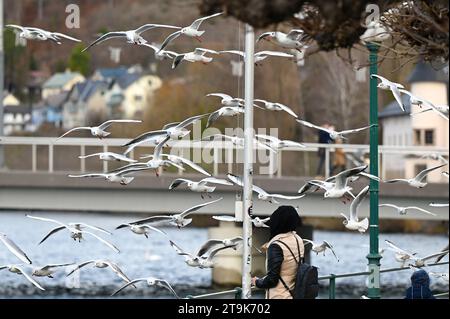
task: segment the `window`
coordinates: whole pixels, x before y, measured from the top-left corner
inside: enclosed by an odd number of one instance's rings
[[[414,132],[414,145],[420,145],[422,144],[421,131],[422,130],[419,130],[415,129]]]
[[[423,164],[418,164],[416,165],[415,166],[415,175],[419,174],[422,171],[428,168],[427,167],[427,166]]]
[[[135,101],[138,102],[142,101],[143,99],[144,98],[140,95],[135,95],[134,98]]]
[[[434,130],[425,130],[425,145],[434,145]]]

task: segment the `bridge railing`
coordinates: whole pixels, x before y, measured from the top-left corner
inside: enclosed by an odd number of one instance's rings
[[[336,299],[336,279],[355,277],[363,276],[367,276],[371,275],[372,271],[361,271],[363,272],[358,272],[339,274],[331,274],[326,276],[322,276],[317,279],[320,281],[328,281],[328,299]],[[230,290],[213,293],[194,296],[187,296],[186,299],[195,299],[218,298],[227,298],[241,299],[241,295],[242,289],[240,287]],[[384,273],[397,272],[405,270],[411,270],[411,267],[398,267],[394,268],[381,269],[379,273]],[[438,262],[440,263],[428,264],[427,267],[447,265],[450,263],[448,262]],[[449,296],[449,292],[445,292],[434,295],[437,298]],[[253,288],[253,290],[261,290],[257,288]]]
[[[258,146],[257,164],[266,166],[264,175],[283,177],[283,157],[291,154],[303,157],[300,163],[296,157],[293,165],[304,166],[304,176],[314,176],[318,160],[317,153],[320,149],[324,149],[324,177],[329,177],[331,173],[332,156],[339,148],[353,160],[352,167],[359,163],[368,163],[369,145],[353,144],[328,144],[304,143],[305,147],[294,147],[280,150],[276,153],[269,152]],[[103,152],[122,147],[130,139],[108,139],[100,140],[96,138],[66,138],[59,140],[55,138],[41,137],[0,137],[0,143],[8,147],[17,146],[13,156],[19,157],[21,152],[25,152],[23,147],[31,149],[31,165],[27,168],[33,172],[38,172],[38,156],[46,157],[48,164],[44,171],[51,173],[55,172],[55,150],[66,147],[78,147],[80,156],[87,155],[86,150],[89,146],[99,148]],[[237,163],[244,148],[234,145],[230,142],[217,141],[207,142],[199,142],[184,140],[177,141],[170,153],[175,149],[177,154],[190,158],[195,162],[204,163],[204,155],[211,157],[206,163],[215,175],[220,175],[220,166],[226,164],[227,172],[232,171],[233,165]],[[418,158],[431,155],[448,157],[448,149],[426,146],[414,146],[410,147],[379,145],[379,165],[381,169],[381,176],[384,180],[387,175],[387,161],[390,156],[399,156],[405,158],[414,157]],[[143,146],[138,147],[130,153],[130,157],[134,157],[136,152],[141,154],[152,153],[153,146]],[[79,159],[78,171],[82,173],[86,172],[86,159]],[[103,171],[107,171],[109,167],[109,162],[103,162]],[[63,167],[63,171],[73,171],[73,168]],[[12,165],[8,165],[11,170],[17,169]],[[38,152],[38,147],[47,150]],[[255,176],[259,171],[255,170]],[[177,171],[181,175],[183,171]],[[59,156],[69,156],[64,154]],[[14,164],[14,159],[10,161]]]

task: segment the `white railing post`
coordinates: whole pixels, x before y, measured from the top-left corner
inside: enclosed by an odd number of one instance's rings
[[[48,168],[49,173],[53,173],[54,171],[54,146],[51,142],[48,146],[48,158],[49,170]]]
[[[325,178],[329,178],[330,176],[330,150],[327,146],[325,149]]]
[[[109,164],[108,166],[108,161],[103,161],[103,172],[106,173],[108,172]],[[103,145],[103,152],[108,152],[108,147],[107,145]]]
[[[216,145],[217,144],[214,144],[213,151],[213,156],[214,160],[213,167],[213,172],[214,176],[218,176],[219,172],[219,168],[218,164],[219,160],[218,153],[218,149]]]
[[[80,165],[81,174],[86,172],[86,167],[85,162],[86,164],[85,158],[81,158]],[[85,149],[85,145],[80,145],[80,156],[84,157],[86,154]]]
[[[32,144],[32,172],[36,172],[37,170],[37,146],[36,144]]]
[[[277,177],[280,178],[282,177],[282,150],[279,150],[277,154]]]

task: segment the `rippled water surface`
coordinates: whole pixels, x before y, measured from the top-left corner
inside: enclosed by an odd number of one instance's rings
[[[148,238],[136,235],[125,229],[114,231],[112,236],[99,233],[100,236],[112,242],[122,251],[118,254],[95,239],[88,237],[80,243],[73,241],[66,230],[52,236],[41,245],[36,245],[54,225],[49,223],[29,219],[25,217],[25,213],[15,213],[0,212],[0,231],[11,237],[29,256],[33,261],[33,265],[81,262],[94,259],[109,259],[117,263],[131,279],[149,276],[165,279],[170,282],[181,296],[215,291],[211,284],[211,270],[188,267],[181,256],[177,255],[162,235],[155,233]],[[54,275],[55,279],[45,278],[36,279],[47,289],[43,292],[38,291],[22,277],[4,270],[0,272],[0,298],[80,298],[84,297],[95,298],[107,297],[124,283],[108,269],[100,269],[87,266],[80,271],[78,275],[66,278],[67,269],[63,268]],[[314,241],[326,240],[334,246],[339,262],[329,253],[312,257],[312,263],[319,267],[320,275],[335,274],[362,271],[366,270],[369,237],[358,233],[314,231]],[[399,246],[415,252],[420,256],[441,250],[448,244],[448,237],[417,234],[388,234],[380,236],[380,245],[384,247],[384,239],[389,239]],[[112,230],[119,224],[126,221],[133,220],[135,216],[112,215],[61,213],[35,213],[36,216],[53,218],[65,222],[83,222]],[[180,230],[171,227],[165,229],[169,236],[187,251],[195,251],[208,237],[206,228],[187,228]],[[408,284],[412,271],[406,270],[401,272],[382,274],[382,285],[386,296],[399,297]],[[338,293],[343,297],[357,297],[365,288],[365,277],[344,278],[337,281]],[[123,298],[164,298],[169,296],[164,289],[147,288],[142,282],[137,289],[129,288],[119,296]],[[19,262],[16,258],[0,245],[0,265]],[[397,267],[398,263],[394,260],[392,252],[385,252],[381,261],[382,268]],[[448,285],[440,279],[432,278],[433,288],[437,291],[448,291]],[[434,272],[448,272],[448,266],[432,267]],[[326,294],[328,288],[324,287],[322,293]]]

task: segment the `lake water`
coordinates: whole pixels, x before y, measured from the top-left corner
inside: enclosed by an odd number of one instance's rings
[[[113,243],[122,251],[118,254],[94,238],[87,237],[80,243],[73,241],[65,230],[52,236],[40,245],[36,245],[54,225],[50,223],[25,218],[25,213],[15,212],[0,212],[0,231],[12,238],[28,255],[36,266],[40,265],[79,262],[96,259],[108,259],[117,263],[130,279],[150,276],[165,279],[172,284],[180,296],[193,295],[216,291],[211,285],[211,270],[188,267],[181,256],[177,255],[162,234],[152,233],[148,239],[143,236],[136,235],[125,229],[114,231],[113,236],[99,233],[100,236]],[[0,298],[106,298],[124,283],[108,269],[100,269],[87,266],[75,276],[66,278],[66,273],[72,266],[67,270],[63,267],[52,278],[36,278],[47,290],[42,292],[36,289],[24,278],[4,270],[0,272]],[[326,240],[333,245],[340,260],[338,263],[331,253],[312,257],[312,263],[318,267],[320,276],[332,273],[336,274],[362,271],[366,271],[369,237],[366,233],[314,231],[314,241]],[[401,247],[416,252],[420,257],[441,250],[448,244],[448,235],[398,234],[381,234],[379,246],[384,247],[384,239],[389,239]],[[34,213],[34,215],[56,219],[65,222],[82,222],[112,230],[118,225],[136,217],[120,215],[102,215],[90,213],[77,214],[71,213]],[[171,228],[164,229],[173,240],[188,251],[195,251],[201,243],[207,240],[207,229],[187,227],[182,230]],[[409,283],[412,269],[399,272],[382,274],[381,281],[385,297],[401,297]],[[337,281],[338,297],[345,298],[357,298],[365,291],[366,277],[344,278]],[[169,296],[166,290],[159,288],[149,288],[143,283],[136,289],[130,288],[120,294],[120,298],[165,298]],[[0,244],[0,265],[19,263],[18,259]],[[383,268],[398,267],[392,252],[385,252],[381,261]],[[448,284],[439,279],[432,277],[432,287],[436,292],[448,291]],[[449,272],[448,265],[429,268],[435,272]],[[326,295],[328,287],[324,287],[321,294]]]

